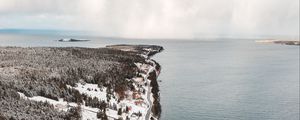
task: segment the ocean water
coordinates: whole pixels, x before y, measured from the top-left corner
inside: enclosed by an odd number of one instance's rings
[[[259,44],[250,39],[210,39],[188,40],[148,40],[107,38],[93,37],[74,37],[91,39],[93,41],[85,42],[76,42],[72,43],[54,41],[66,36],[58,35],[42,35],[12,34],[2,33],[0,36],[0,46],[21,46],[26,47],[45,46],[60,47],[67,46],[90,47],[102,47],[109,44],[153,44],[162,45],[166,50],[154,57],[162,66],[162,72],[159,77],[160,83],[160,90],[162,110],[161,120],[299,120],[299,46],[292,46],[269,44]]]

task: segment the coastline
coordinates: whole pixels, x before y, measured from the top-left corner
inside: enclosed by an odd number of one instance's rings
[[[300,44],[300,40],[283,40],[272,39],[268,40],[257,40],[254,42],[259,43],[271,43],[275,44],[290,45],[295,45],[299,46]]]
[[[159,75],[161,71],[161,67],[155,60],[151,59],[152,56],[163,51],[164,50],[163,47],[157,46],[153,46],[157,49],[154,50],[149,48],[147,48],[148,47],[151,47],[147,45],[141,45],[143,46],[136,47],[125,45],[121,44],[123,45],[115,45],[107,46],[107,47],[124,51],[142,51],[140,54],[147,60],[152,64],[152,69],[148,70],[146,76],[144,76],[144,78],[150,86],[148,86],[147,97],[148,102],[150,105],[148,106],[150,106],[145,117],[145,120],[157,120],[160,118],[161,110],[161,106],[159,102],[160,101],[159,90],[159,86],[157,82],[157,78]],[[153,104],[155,104],[155,107],[153,107]],[[147,47],[144,48],[143,47]]]
[[[2,47],[0,47],[0,55],[2,58],[0,69],[0,87],[6,91],[0,95],[4,94],[1,103],[5,102],[4,106],[0,107],[2,109],[9,107],[9,112],[2,111],[0,117],[21,119],[24,118],[34,118],[38,119],[50,117],[58,119],[67,119],[65,118],[78,119],[80,115],[82,119],[127,119],[127,118],[139,120],[147,119],[159,119],[160,113],[156,112],[160,106],[158,92],[152,88],[158,89],[158,85],[153,86],[157,81],[157,77],[160,71],[160,65],[150,58],[164,49],[160,46],[148,45],[121,45],[131,49],[131,50],[118,49],[120,48],[115,46],[108,46],[104,48],[57,48],[42,47],[38,48]],[[27,115],[20,112],[20,115],[16,116],[10,113],[20,109],[12,106],[10,102],[6,103],[9,99],[14,99],[14,101],[24,101],[34,105],[41,102],[46,104],[41,106],[41,108],[51,105],[49,109],[56,114],[50,113],[42,109],[43,113],[47,113],[47,115],[39,114],[28,117],[33,114],[29,111]],[[33,79],[36,83],[37,88],[32,88],[30,83]],[[146,83],[135,81],[140,79],[141,75]],[[106,79],[113,83],[107,84],[105,81],[101,82],[102,79]],[[41,89],[54,89],[51,91],[45,91]],[[135,99],[135,92],[140,97]],[[103,71],[102,74],[97,74],[97,71]],[[117,80],[110,81],[111,77]],[[13,79],[12,81],[7,81],[8,78]],[[142,91],[147,92],[144,96]],[[10,97],[9,93],[15,95]],[[155,80],[154,78],[152,74],[155,73]],[[21,74],[22,70],[26,72]],[[13,58],[17,61],[12,61]],[[55,112],[62,111],[59,113]]]

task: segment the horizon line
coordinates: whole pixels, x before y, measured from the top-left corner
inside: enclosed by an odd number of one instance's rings
[[[45,29],[27,28],[0,28],[0,34],[3,33],[25,34],[38,35],[47,35],[45,34],[52,35],[60,35],[68,37],[76,36],[81,37],[96,37],[114,39],[121,39],[140,40],[170,40],[174,41],[179,40],[183,40],[194,41],[202,39],[211,39],[209,40],[216,39],[251,39],[255,40],[260,39],[278,39],[276,38],[283,39],[287,37],[289,38],[287,39],[298,39],[299,41],[299,34],[297,35],[243,35],[239,36],[229,35],[221,35],[219,34],[214,36],[213,34],[208,34],[204,35],[201,37],[179,38],[165,37],[130,37],[112,36],[98,35],[93,31],[74,30],[64,29]],[[38,31],[40,32],[35,32]],[[60,33],[63,32],[65,33]],[[63,35],[66,34],[68,35]],[[255,36],[257,37],[252,37]]]

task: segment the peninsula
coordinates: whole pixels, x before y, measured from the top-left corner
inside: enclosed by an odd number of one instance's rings
[[[103,48],[57,47],[30,47],[26,48],[16,47],[0,47],[0,119],[6,120],[13,119],[40,119],[71,120],[113,120],[118,119],[129,120],[148,120],[159,119],[161,111],[159,95],[159,87],[157,82],[157,78],[162,67],[150,57],[162,51],[164,47],[153,45],[112,45]]]
[[[273,39],[275,40],[272,39],[270,40],[258,40],[255,42],[260,43],[272,43],[276,44],[291,45],[298,45],[299,47],[300,43],[300,40],[277,40]]]

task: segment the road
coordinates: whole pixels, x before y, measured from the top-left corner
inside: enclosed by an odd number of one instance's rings
[[[148,82],[149,87],[148,85],[147,99],[149,103],[149,107],[147,113],[145,117],[145,120],[150,120],[150,117],[152,105],[153,104],[151,100],[150,99],[151,95],[150,97],[151,93],[150,95],[151,91],[150,82]]]

